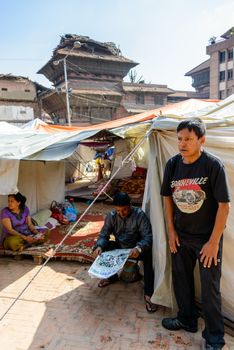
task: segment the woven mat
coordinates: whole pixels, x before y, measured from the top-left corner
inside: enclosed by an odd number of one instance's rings
[[[104,221],[103,215],[86,215],[73,230],[56,252],[55,257],[59,257],[66,258],[69,260],[75,260],[83,262],[91,262],[94,260],[92,256],[92,250],[101,228],[102,228]],[[49,238],[46,242],[41,245],[33,246],[28,248],[17,254],[37,256],[43,255],[51,249],[55,249],[56,247],[62,240],[67,233],[74,225],[74,223],[67,225],[62,225],[57,227],[50,232]]]

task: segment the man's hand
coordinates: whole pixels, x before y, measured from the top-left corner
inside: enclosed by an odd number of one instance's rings
[[[137,248],[133,248],[130,253],[129,258],[138,258],[138,257],[140,254]]]
[[[102,248],[101,247],[97,247],[93,252],[93,254],[92,254],[95,259],[99,254],[100,256],[102,252]]]
[[[169,239],[168,241],[171,253],[174,253],[174,255],[177,251],[177,247],[181,246],[180,245],[179,238],[177,232],[174,230],[169,232]]]
[[[213,243],[208,241],[206,244],[204,244],[200,252],[201,256],[200,258],[200,262],[204,264],[203,265],[206,269],[206,267],[210,268],[212,264],[213,260],[214,261],[214,265],[217,266],[217,257],[219,248],[219,244],[217,243]]]

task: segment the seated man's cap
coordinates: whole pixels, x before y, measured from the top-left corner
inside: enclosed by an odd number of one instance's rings
[[[113,205],[118,206],[127,206],[131,204],[131,202],[130,198],[128,194],[124,192],[118,192],[118,193],[114,195],[113,200]]]

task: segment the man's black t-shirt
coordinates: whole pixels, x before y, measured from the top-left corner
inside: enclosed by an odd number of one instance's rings
[[[192,235],[203,238],[208,238],[212,233],[219,202],[229,202],[230,200],[226,176],[223,163],[217,157],[205,151],[203,151],[200,157],[193,163],[189,164],[184,164],[180,153],[173,157],[167,162],[164,175],[163,183],[161,189],[161,196],[172,196],[174,203],[174,218],[175,228],[179,235],[187,237]]]

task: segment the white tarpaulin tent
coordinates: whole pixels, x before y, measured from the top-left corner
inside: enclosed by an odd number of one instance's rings
[[[162,113],[185,115],[188,113],[204,113],[204,111],[210,111],[219,105],[213,102],[192,99],[175,104],[169,105],[156,110],[148,111],[138,115],[120,119],[84,128],[78,127],[66,127],[49,125],[39,120],[27,123],[22,129],[3,122],[0,125],[0,136],[1,140],[0,149],[0,172],[1,176],[0,185],[0,195],[5,195],[19,190],[26,195],[32,213],[49,206],[52,199],[59,201],[64,200],[64,183],[65,165],[63,161],[72,155],[76,151],[80,141],[90,138],[102,130],[109,130],[109,131],[125,140],[117,142],[118,149],[131,150],[146,133],[150,127],[153,118]],[[137,151],[133,158],[139,166],[147,166],[148,140]],[[119,166],[124,158],[122,153],[118,155],[122,157],[116,157],[114,168]],[[124,168],[121,177],[126,172],[127,166],[131,172],[132,164],[124,164]],[[6,199],[0,198],[0,209],[6,204]]]
[[[0,147],[0,172],[1,176],[0,183],[0,195],[6,195],[20,190],[27,198],[27,203],[32,213],[44,208],[48,208],[52,200],[63,201],[65,193],[65,164],[64,160],[71,156],[76,150],[81,141],[91,138],[102,130],[105,130],[106,125],[95,125],[90,128],[64,127],[49,126],[44,123],[36,123],[36,127],[29,124],[25,129],[9,126],[5,122],[0,129],[0,136],[1,140]],[[110,127],[117,125],[118,127],[122,126],[120,121],[115,121],[106,124]],[[0,197],[0,209],[6,205],[6,197]],[[132,122],[131,118],[124,118],[123,124]],[[121,128],[114,132],[112,133],[117,135],[121,132]],[[142,119],[152,119],[150,114]],[[151,124],[145,122],[148,129]],[[37,129],[38,125],[41,128]],[[137,120],[141,119],[137,117]]]
[[[1,140],[0,149],[0,195],[2,195],[0,199],[0,209],[6,205],[6,195],[20,190],[27,198],[27,203],[32,213],[44,208],[48,208],[53,199],[60,202],[64,200],[65,190],[65,164],[63,160],[71,155],[75,150],[80,141],[90,137],[97,133],[97,130],[77,131],[65,131],[57,133],[45,133],[38,131],[27,129],[24,130],[4,123],[0,128],[0,136]]]
[[[164,210],[160,191],[165,165],[168,159],[172,156],[178,153],[177,142],[176,128],[180,121],[186,118],[182,116],[170,115],[170,117],[163,116],[154,120],[152,127],[152,133],[149,138],[150,147],[149,158],[149,163],[144,200],[144,206],[150,217],[153,229],[154,241],[154,247],[153,252],[154,256],[155,278],[155,291],[153,297],[153,301],[162,305],[172,307],[174,303],[170,267],[170,263],[164,218]],[[206,123],[207,129],[207,135],[205,149],[218,156],[224,163],[227,173],[230,186],[231,198],[234,198],[234,95],[226,100],[221,102],[213,111],[209,111],[206,115],[198,115]],[[224,234],[223,261],[221,288],[223,303],[223,311],[225,316],[230,320],[234,321],[234,275],[233,271],[234,261],[234,236],[233,232],[234,222],[234,210],[232,207]],[[197,277],[197,295],[199,298],[199,282]],[[190,113],[187,117],[195,117],[198,113]]]
[[[181,119],[197,116],[202,117],[208,124],[207,149],[216,154],[223,160],[227,169],[231,191],[234,192],[234,155],[233,151],[234,145],[234,110],[233,106],[234,97],[219,103],[203,102],[185,101],[183,110],[183,103],[179,103],[176,110],[176,105],[164,107],[157,114],[154,110],[151,115],[167,115],[171,118],[160,117],[155,120],[152,127],[152,134],[146,142],[147,146],[142,146],[136,157],[148,158],[148,172],[144,200],[144,206],[151,219],[154,237],[154,252],[155,286],[154,301],[162,305],[173,306],[172,289],[170,273],[170,261],[168,252],[163,209],[160,189],[164,167],[167,159],[177,152],[177,143],[175,129]],[[140,117],[136,121],[133,116],[134,124],[128,124],[106,123],[110,126],[101,125],[85,130],[65,129],[58,132],[55,126],[43,128],[44,132],[32,130],[12,130],[8,132],[0,132],[1,141],[0,150],[0,162],[1,178],[0,185],[1,193],[7,194],[6,187],[11,189],[19,184],[19,189],[31,200],[30,208],[40,209],[41,205],[45,206],[46,200],[51,195],[64,195],[64,167],[62,160],[70,156],[82,139],[90,138],[101,130],[107,129],[119,136],[131,140],[133,146],[146,134],[152,122],[148,118],[146,122],[140,123]],[[224,312],[232,321],[234,317],[234,299],[233,295],[234,283],[234,275],[231,270],[234,262],[234,257],[232,253],[233,237],[231,229],[234,223],[234,215],[232,210],[225,233],[222,287]],[[4,185],[2,178],[8,179],[9,184]],[[35,160],[40,161],[39,165],[35,165]],[[19,181],[18,183],[18,170],[20,166]],[[49,167],[46,161],[50,161]],[[23,159],[28,161],[19,162]]]

